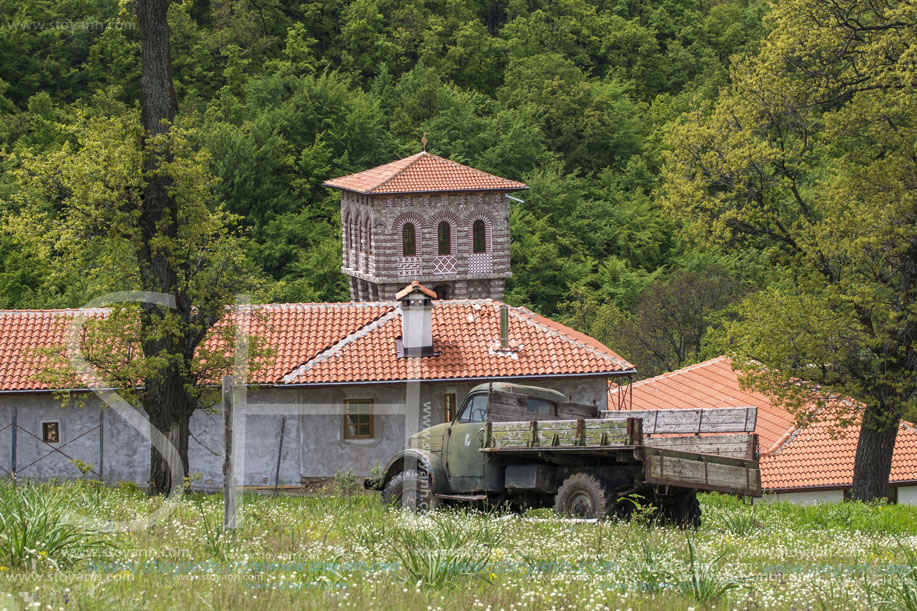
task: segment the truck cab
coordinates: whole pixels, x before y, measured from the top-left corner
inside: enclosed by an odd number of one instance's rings
[[[491,396],[494,392],[510,393],[525,398],[525,405],[520,405],[516,417],[529,420],[555,416],[557,412],[557,405],[567,401],[567,397],[558,391],[538,387],[507,383],[480,384],[470,391],[454,419],[445,430],[443,461],[451,492],[458,494],[468,494],[482,492],[502,492],[504,488],[504,467],[493,461],[487,462],[487,455],[481,452],[485,442],[486,423],[493,420],[495,415],[488,413]],[[424,436],[425,430],[414,436]]]

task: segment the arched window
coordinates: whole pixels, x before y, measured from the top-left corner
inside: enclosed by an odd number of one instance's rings
[[[416,254],[415,225],[411,223],[405,223],[402,229],[402,256],[408,257],[409,256],[415,256]]]
[[[476,220],[473,224],[472,230],[473,238],[473,253],[484,253],[487,251],[486,242],[486,226],[484,220]]]
[[[450,224],[446,221],[441,221],[438,226],[438,255],[450,255],[452,250],[451,247],[451,229]]]

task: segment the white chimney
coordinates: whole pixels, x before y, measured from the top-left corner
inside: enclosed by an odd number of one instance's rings
[[[398,293],[395,298],[400,302],[402,316],[402,339],[403,355],[412,357],[419,356],[434,356],[433,347],[432,320],[433,308],[432,300],[436,297],[436,293],[415,281],[407,287]]]

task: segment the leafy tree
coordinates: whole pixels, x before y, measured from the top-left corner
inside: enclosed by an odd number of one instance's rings
[[[648,287],[633,310],[631,318],[614,330],[614,346],[628,355],[642,377],[650,377],[679,368],[704,357],[703,348],[704,339],[710,327],[721,322],[723,310],[740,299],[742,291],[739,284],[722,268],[715,267],[701,271],[677,271],[667,278],[655,282]]]
[[[0,38],[0,76],[9,86],[6,96],[21,109],[36,92],[44,91],[56,99],[72,101],[85,94],[91,75],[80,67],[89,60],[99,40],[110,36],[109,30],[120,32],[129,38],[133,36],[130,24],[121,20],[117,3],[100,0],[64,0],[60,2],[48,0],[33,0],[29,2],[3,0],[0,4],[3,34]]]
[[[627,84],[618,81],[592,82],[573,62],[558,54],[541,54],[511,61],[506,71],[505,84],[498,92],[498,97],[506,106],[517,108],[529,106],[541,120],[541,125],[551,149],[561,153],[569,172],[579,168],[587,172],[612,165],[619,166],[628,158],[641,151],[643,131],[637,107],[629,95]]]
[[[40,268],[54,270],[41,280],[52,286],[70,286],[69,300],[83,303],[103,293],[138,289],[174,296],[174,308],[148,303],[130,311],[135,322],[126,334],[113,332],[112,344],[122,340],[141,346],[140,356],[120,369],[113,365],[102,368],[106,378],[116,383],[141,376],[144,382],[138,400],[151,422],[177,449],[187,475],[188,420],[201,403],[206,379],[199,347],[212,326],[223,317],[234,294],[248,285],[250,277],[237,241],[229,231],[232,221],[213,196],[213,178],[207,171],[206,154],[192,147],[189,129],[173,126],[168,132],[146,137],[136,112],[128,111],[115,117],[78,114],[76,124],[68,128],[76,141],[39,156],[20,155],[15,173],[20,187],[10,202],[17,212],[7,220],[22,249],[36,259]],[[170,203],[157,211],[161,216],[143,223],[152,199],[146,195],[153,174],[166,182]],[[166,492],[182,482],[173,480],[162,455],[152,450],[151,485],[156,492]],[[155,170],[142,171],[150,148],[171,154],[160,158]],[[19,285],[32,286],[31,278],[23,278]]]
[[[861,420],[852,496],[867,501],[885,495],[900,417],[914,404],[917,385],[917,162],[917,92],[913,57],[917,51],[917,6],[910,2],[794,0],[776,5],[769,21],[769,34],[758,55],[739,61],[733,69],[733,84],[710,112],[690,112],[670,139],[674,150],[668,163],[667,205],[691,221],[696,235],[729,249],[765,249],[774,260],[773,285],[744,303],[742,321],[732,326],[735,351],[743,358],[748,381],[797,411],[814,401],[831,410],[845,410],[849,420]],[[846,403],[841,397],[850,397],[863,406]]]

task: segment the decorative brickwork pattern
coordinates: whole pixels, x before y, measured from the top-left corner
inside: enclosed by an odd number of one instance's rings
[[[491,252],[485,252],[487,253],[473,254],[469,255],[469,260],[468,271],[470,275],[490,274],[493,270],[493,258]]]
[[[456,264],[457,260],[456,256],[452,255],[445,255],[441,256],[436,256],[433,261],[433,275],[447,275],[452,276],[456,274],[457,268]]]
[[[416,256],[411,257],[401,257],[399,262],[398,273],[399,278],[417,278],[421,276],[423,271],[422,261],[422,257]]]

